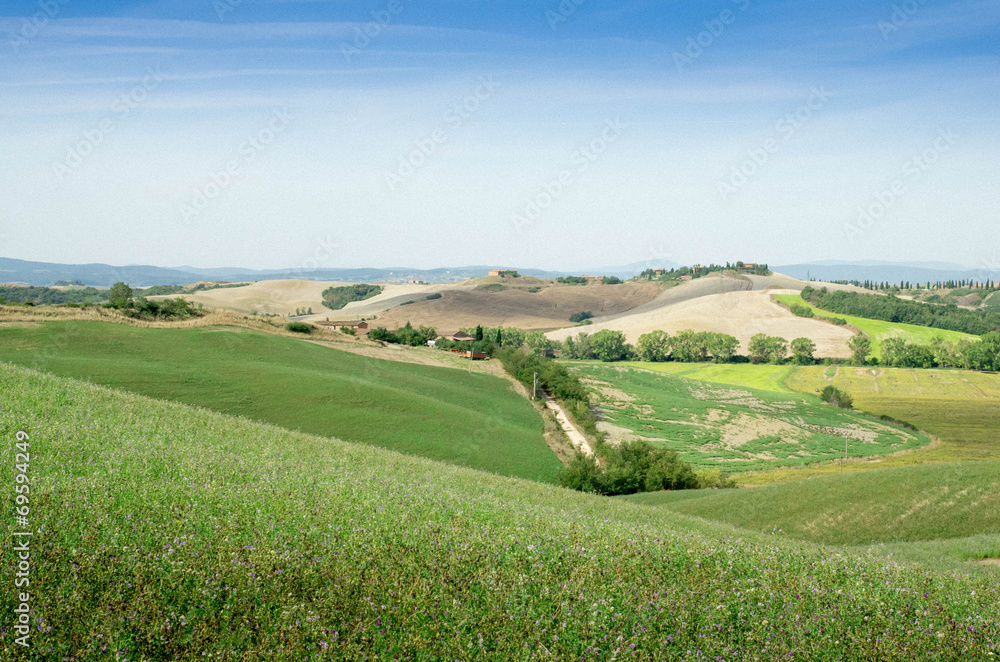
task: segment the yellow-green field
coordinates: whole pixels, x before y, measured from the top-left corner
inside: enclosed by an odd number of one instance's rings
[[[786,305],[798,304],[810,308],[818,316],[831,318],[836,317],[844,319],[850,324],[866,334],[872,341],[872,355],[881,359],[881,340],[887,338],[898,337],[912,343],[928,345],[936,337],[940,337],[946,341],[955,342],[964,339],[977,339],[976,336],[953,331],[914,325],[889,322],[833,313],[816,307],[806,301],[799,295],[772,295],[775,300]]]
[[[1000,398],[1000,375],[967,370],[949,369],[865,368],[846,366],[805,366],[791,368],[783,382],[784,386],[794,391],[805,392],[829,383],[849,392],[856,397],[887,396],[907,397],[914,396],[936,396],[954,398]]]
[[[631,361],[614,364],[616,365],[640,368],[698,380],[746,387],[785,393],[797,392],[784,384],[785,379],[799,368],[793,365],[689,363],[673,362],[651,362]],[[589,361],[577,361],[571,363],[597,365],[601,362]]]

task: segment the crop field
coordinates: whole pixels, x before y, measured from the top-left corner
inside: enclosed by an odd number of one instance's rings
[[[462,370],[387,361],[343,352],[294,339],[233,328],[147,329],[96,322],[45,322],[31,326],[0,327],[0,359],[153,397],[204,407],[310,433],[366,443],[506,475],[553,482],[561,464],[543,438],[544,420],[504,379]]]
[[[848,457],[864,457],[917,449],[928,445],[931,440],[924,435],[886,424],[873,418],[823,404],[814,395],[790,395],[755,389],[725,387],[642,370],[596,365],[581,365],[576,368],[593,392],[606,419],[603,425],[612,440],[642,437],[656,446],[674,450],[697,468],[712,468],[735,473],[809,464],[841,457],[846,449]]]
[[[881,340],[885,338],[896,337],[902,338],[909,342],[919,344],[929,344],[936,337],[940,337],[947,341],[956,342],[962,339],[976,339],[976,336],[953,331],[907,324],[896,323],[838,314],[822,310],[805,301],[800,295],[786,294],[771,295],[778,301],[787,305],[796,304],[806,306],[812,309],[816,315],[830,318],[835,317],[843,318],[850,324],[869,336],[872,342],[872,355],[881,359]]]
[[[799,367],[794,365],[693,363],[628,361],[614,364],[659,372],[691,379],[784,393],[793,393],[798,392],[784,385],[786,378],[797,371]],[[580,364],[601,365],[599,361],[565,363],[572,365]]]
[[[226,660],[326,660],[399,659],[525,660],[682,659],[988,660],[1000,652],[1000,593],[994,572],[945,574],[895,561],[876,551],[861,552],[733,530],[664,511],[302,433],[0,364],[0,436],[4,437],[0,481],[14,485],[14,432],[30,435],[30,527],[41,533],[31,540],[31,642],[33,659]],[[0,658],[19,659],[8,623],[17,600],[11,582],[3,582],[0,599],[7,635],[0,642]],[[4,577],[12,577],[18,560],[8,539],[2,555]],[[11,513],[14,491],[0,490],[0,508]]]
[[[862,368],[847,366],[809,366],[797,368],[786,377],[785,385],[797,391],[811,390],[815,386],[830,383],[859,397],[876,396],[937,396],[953,398],[1000,398],[1000,375],[967,370],[946,369],[870,368]]]
[[[630,497],[635,502],[660,505],[671,510],[761,531],[779,530],[786,536],[829,544],[869,544],[883,542],[905,542],[961,538],[977,535],[995,536],[994,555],[1000,554],[1000,461],[911,466],[861,473],[851,473],[770,485],[754,489],[703,491],[704,497],[684,500],[655,493]]]

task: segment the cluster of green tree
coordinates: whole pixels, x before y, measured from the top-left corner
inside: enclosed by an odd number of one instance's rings
[[[565,284],[578,285],[585,285],[591,282],[598,282],[599,284],[610,285],[620,284],[624,281],[618,277],[614,276],[603,276],[595,278],[589,278],[585,276],[563,276],[556,278],[556,282]]]
[[[579,323],[592,318],[594,314],[590,311],[583,311],[569,315],[569,321],[576,323]]]
[[[346,286],[332,287],[328,288],[322,292],[323,302],[324,306],[332,310],[340,310],[349,303],[355,301],[361,301],[378,295],[383,291],[383,287],[379,285],[365,284],[356,284]]]
[[[35,305],[55,305],[71,303],[79,304],[90,303],[96,303],[107,299],[108,291],[90,287],[65,291],[48,287],[30,286],[26,287],[18,286],[0,286],[0,302],[19,303],[29,303]]]
[[[605,329],[593,334],[582,332],[575,338],[569,337],[562,343],[560,355],[562,358],[588,360],[615,361],[627,360],[634,356],[634,348],[628,344],[624,335],[618,331]]]
[[[783,363],[787,358],[789,347],[795,362],[805,365],[814,363],[815,344],[809,338],[798,338],[789,343],[782,338],[758,334],[752,337],[748,347],[748,357],[742,357],[736,353],[739,347],[738,339],[728,334],[683,330],[672,336],[660,329],[641,335],[635,348],[627,342],[623,333],[612,330],[603,330],[591,335],[582,332],[575,337],[570,336],[562,344],[560,357],[569,359],[598,360],[609,362],[627,360],[634,358],[644,361],[657,362],[673,361],[682,362],[704,362],[713,361],[717,363],[746,362],[748,358],[752,363]]]
[[[714,272],[727,271],[765,276],[772,275],[767,264],[745,263],[741,261],[733,263],[728,262],[724,265],[718,264],[687,266],[660,271],[652,269],[646,269],[636,276],[635,280],[673,280],[685,276],[690,276],[694,278],[699,278]]]
[[[634,440],[615,445],[599,442],[596,451],[600,459],[580,453],[559,474],[559,485],[573,489],[610,496],[667,490],[735,487],[735,482],[725,474],[715,471],[697,474],[689,463],[684,462],[675,451],[655,448],[645,440]]]
[[[436,292],[431,294],[426,297],[427,300],[432,300],[441,299],[443,295],[439,292]]]
[[[171,295],[174,294],[183,293],[186,289],[186,287],[182,285],[159,285],[148,287],[150,288],[136,289],[134,292],[143,296]]]
[[[900,299],[892,295],[884,296],[843,291],[830,292],[826,287],[818,290],[808,286],[801,291],[803,299],[822,309],[841,314],[899,323],[904,323],[934,328],[938,328],[978,335],[1000,330],[1000,313],[961,309],[954,305],[936,305]]]
[[[156,300],[151,300],[145,297],[133,298],[133,289],[123,282],[118,282],[113,285],[108,292],[108,300],[107,307],[116,309],[129,317],[140,319],[185,319],[204,315],[202,305],[196,307],[183,298]]]
[[[247,286],[251,283],[243,282],[237,283],[220,282],[216,283],[197,283],[189,292],[209,291],[207,290],[223,289],[243,287]]]
[[[601,460],[600,465],[595,457],[580,453],[560,472],[559,484],[568,488],[610,496],[665,490],[694,489],[698,487],[698,478],[691,465],[681,460],[676,452],[653,448],[647,441],[637,440],[614,445],[601,443]]]
[[[843,409],[853,409],[853,398],[847,393],[839,389],[832,385],[827,385],[821,392],[820,396],[822,401]]]
[[[640,336],[636,348],[636,354],[639,359],[644,361],[659,362],[672,360],[682,362],[703,362],[711,359],[717,363],[731,362],[734,358],[740,342],[734,337],[726,334],[710,332],[697,332],[690,330],[683,330],[672,336],[661,330],[657,330]]]
[[[492,355],[501,348],[511,347],[520,348],[525,342],[526,334],[523,330],[512,327],[507,328],[501,327],[485,327],[479,325],[473,328],[462,328],[461,330],[472,337],[472,341],[454,341],[442,338],[437,341],[438,348],[445,349],[453,348],[483,352]]]
[[[86,285],[82,281],[76,280],[70,281],[64,280],[60,280],[55,283],[56,286],[80,286],[82,287]]]
[[[899,338],[890,338],[882,341],[882,365],[893,367],[909,367],[922,368],[941,367],[993,371],[1000,370],[1000,332],[988,332],[977,341],[965,339],[955,342],[945,341],[939,337],[934,338],[929,346],[911,343]]]
[[[966,288],[970,290],[989,292],[1000,289],[1000,284],[990,278],[983,281],[968,279],[957,279],[932,282],[928,281],[924,283],[905,281],[901,281],[897,284],[893,283],[867,280],[861,281],[849,281],[849,284],[860,286],[868,289],[882,291],[923,290],[940,290],[945,289],[949,290]],[[839,283],[848,281],[832,281]]]
[[[307,315],[312,315],[313,311],[311,307],[306,308],[296,308],[295,314],[296,316]]]
[[[385,342],[393,344],[398,344],[414,346],[419,346],[426,345],[428,341],[435,339],[437,336],[436,328],[421,326],[415,329],[408,320],[404,326],[399,328],[394,331],[389,331],[383,327],[377,327],[371,330],[368,337],[372,340]]]

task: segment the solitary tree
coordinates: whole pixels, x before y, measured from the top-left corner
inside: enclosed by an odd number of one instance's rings
[[[114,308],[121,309],[129,306],[132,302],[133,291],[125,282],[116,282],[111,288],[109,292],[109,305]]]

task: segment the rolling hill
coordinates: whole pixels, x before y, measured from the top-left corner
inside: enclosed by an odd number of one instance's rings
[[[561,465],[543,438],[543,418],[504,379],[463,370],[389,361],[352,354],[296,339],[225,327],[182,329],[141,328],[100,322],[45,322],[33,325],[0,326],[0,361],[6,361],[137,393],[203,407],[315,434],[360,442],[502,474],[552,482]]]
[[[0,428],[9,440],[19,429],[29,436],[32,465],[31,528],[45,533],[31,540],[32,644],[45,659],[273,659],[490,659],[697,659],[701,659],[978,660],[1000,654],[1000,593],[994,572],[944,574],[886,557],[882,552],[816,546],[710,524],[658,509],[583,494],[309,435],[0,364]],[[14,443],[4,444],[0,480],[14,485]],[[9,582],[0,591],[0,606],[10,614],[18,601]],[[21,655],[8,635],[0,643],[4,659]],[[14,491],[1,491],[0,508],[11,512]],[[4,569],[14,573],[14,554],[5,554]]]

